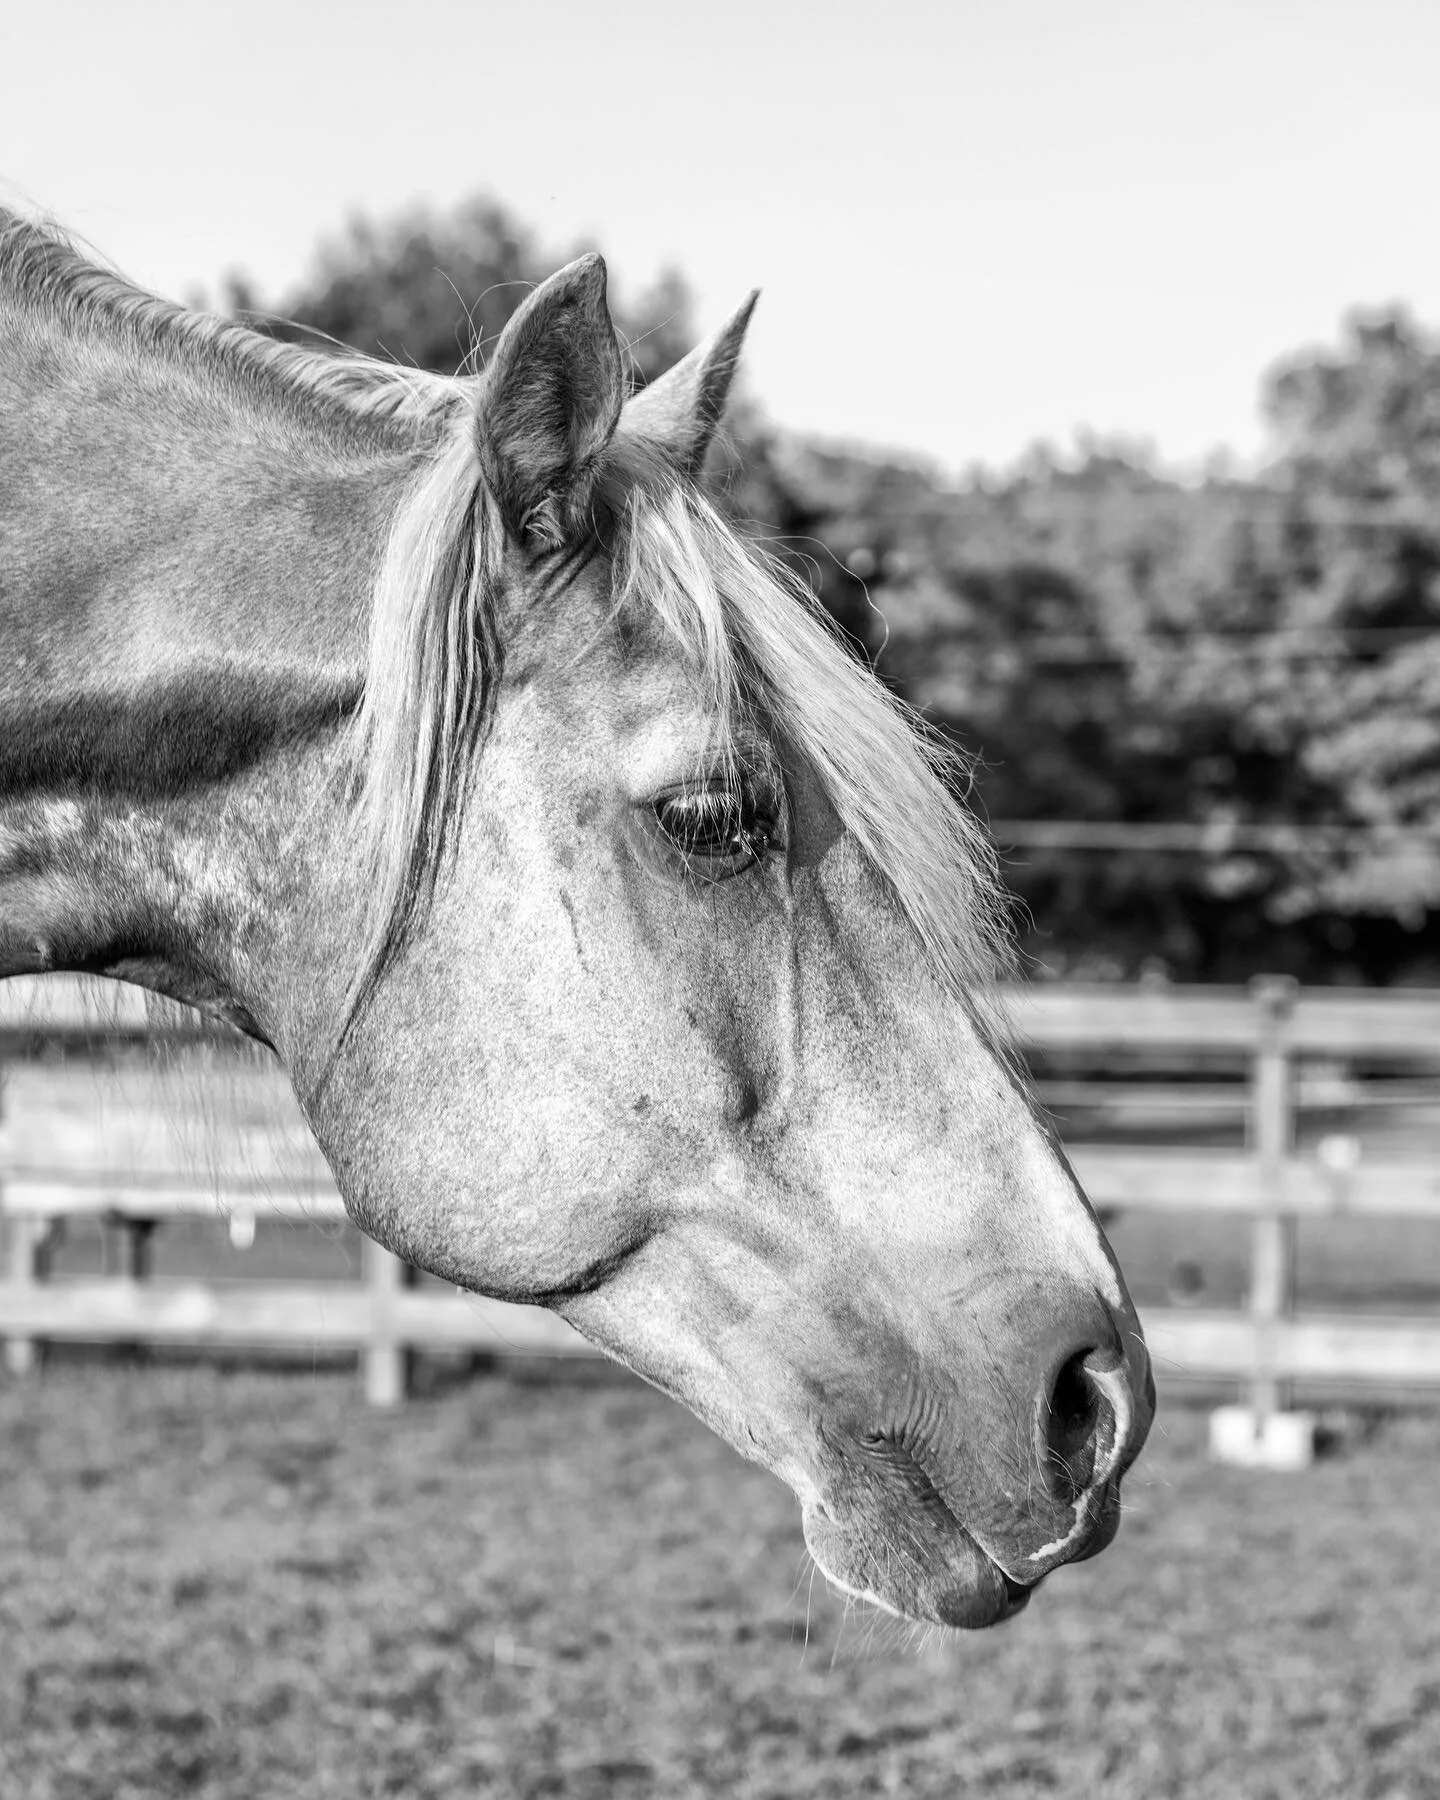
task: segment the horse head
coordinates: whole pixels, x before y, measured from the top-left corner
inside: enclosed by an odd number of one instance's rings
[[[17,508],[0,523],[28,718],[55,696],[60,641],[93,651],[52,752],[36,742],[0,840],[0,968],[102,968],[217,1007],[278,1049],[356,1219],[409,1261],[483,1294],[546,1305],[792,1485],[816,1561],[844,1589],[914,1619],[978,1626],[1009,1615],[1051,1569],[1101,1549],[1118,1525],[1119,1483],[1149,1429],[1154,1393],[1137,1319],[1095,1217],[1015,1070],[990,1002],[1005,957],[992,861],[933,741],[841,646],[783,568],[731,528],[696,480],[724,404],[749,308],[666,376],[630,398],[597,257],[562,270],[519,308],[478,381],[442,382],[333,361],[169,314],[96,274],[74,274],[54,246],[17,285],[23,323],[9,337],[10,420],[40,422],[7,453]]]
[[[946,785],[933,744],[823,627],[791,580],[720,518],[694,479],[721,412],[749,307],[685,362],[629,401],[598,258],[556,275],[518,312],[440,459],[421,474],[410,533],[401,518],[377,592],[369,682],[353,741],[360,781],[357,890],[371,895],[355,1018],[314,1114],[364,1220],[410,1259],[491,1294],[546,1304],[786,1479],[801,1499],[810,1549],[833,1580],[903,1614],[948,1623],[985,1623],[1015,1610],[1050,1568],[1098,1549],[1116,1529],[1119,1479],[1144,1438],[1154,1401],[1138,1323],[1094,1216],[1015,1073],[986,1007],[1003,940],[985,843]],[[452,521],[427,557],[419,544],[436,519]],[[425,489],[439,467],[450,505]]]

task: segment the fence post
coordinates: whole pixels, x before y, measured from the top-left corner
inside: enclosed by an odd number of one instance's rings
[[[1257,1434],[1263,1433],[1266,1419],[1285,1408],[1289,1387],[1277,1373],[1279,1325],[1293,1307],[1295,1224],[1283,1208],[1284,1165],[1294,1143],[1293,1070],[1287,1027],[1296,999],[1297,983],[1290,977],[1260,976],[1250,984],[1257,1011],[1257,1036],[1252,1072],[1251,1141],[1259,1166],[1262,1206],[1253,1223],[1250,1314],[1256,1340],[1250,1400]]]
[[[393,1304],[394,1296],[410,1284],[414,1274],[409,1266],[367,1235],[362,1238],[362,1272],[370,1300],[369,1337],[363,1351],[365,1398],[370,1405],[393,1408],[404,1400],[409,1384],[409,1352],[397,1335]]]
[[[153,1241],[159,1221],[119,1216],[105,1224],[106,1243],[104,1257],[106,1273],[115,1273],[123,1281],[137,1285],[148,1282],[153,1268]],[[151,1357],[151,1347],[142,1338],[122,1346],[118,1353],[123,1365],[145,1364]]]
[[[6,1211],[4,1175],[0,1172],[0,1268],[8,1281],[23,1286],[33,1285],[42,1275],[43,1241],[36,1233],[36,1221],[10,1217]],[[3,1364],[10,1375],[21,1377],[33,1371],[37,1360],[37,1345],[29,1338],[6,1335],[3,1342]],[[6,1103],[4,1072],[0,1067],[0,1112]]]
[[[153,1238],[158,1223],[154,1220],[133,1218],[118,1214],[107,1216],[102,1220],[104,1273],[135,1282],[148,1280],[152,1267]]]
[[[4,1241],[4,1273],[7,1280],[19,1286],[34,1287],[48,1278],[51,1253],[60,1229],[57,1224],[38,1218],[6,1216],[0,1205],[0,1232]],[[11,1335],[4,1338],[4,1365],[9,1374],[19,1377],[32,1373],[38,1362],[39,1346],[34,1339]]]

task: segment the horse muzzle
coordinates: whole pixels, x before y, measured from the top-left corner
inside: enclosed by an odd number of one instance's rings
[[[902,1388],[871,1394],[868,1416],[851,1401],[822,1425],[823,1474],[803,1512],[807,1542],[819,1566],[843,1591],[907,1618],[972,1629],[999,1622],[1022,1610],[1034,1588],[1058,1566],[1095,1556],[1113,1540],[1120,1522],[1120,1482],[1143,1444],[1154,1414],[1155,1394],[1148,1356],[1128,1302],[1119,1312],[1087,1294],[1053,1310],[1049,1328],[1033,1337],[1021,1382],[1000,1382],[992,1367],[983,1377],[930,1374],[914,1362]]]

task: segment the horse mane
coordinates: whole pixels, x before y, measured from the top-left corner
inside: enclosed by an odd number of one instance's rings
[[[368,899],[363,938],[340,1024],[342,1032],[428,901],[443,865],[462,781],[489,723],[503,671],[502,594],[506,536],[496,503],[485,487],[473,436],[474,380],[438,376],[351,353],[281,343],[225,318],[198,314],[151,295],[88,260],[59,230],[0,209],[0,304],[45,321],[98,356],[125,352],[158,358],[222,389],[225,402],[276,418],[311,440],[318,433],[336,452],[407,451],[415,463],[377,566],[363,695],[342,742]],[[814,772],[847,832],[893,893],[939,979],[980,1004],[1011,967],[1009,919],[991,844],[961,798],[970,781],[970,765],[848,653],[808,586],[761,544],[740,535],[689,477],[623,432],[611,440],[597,489],[596,544],[610,551],[615,610],[658,622],[687,659],[710,700],[723,738],[742,719],[759,716]]]
[[[32,219],[0,206],[0,306],[60,332],[76,347],[101,358],[116,354],[153,358],[193,375],[199,385],[220,386],[228,406],[271,415],[312,440],[319,432],[339,449],[410,449],[434,433],[464,402],[463,383],[361,355],[342,346],[309,347],[279,341],[234,320],[191,310],[140,289],[121,275],[90,260],[70,236],[49,221]]]

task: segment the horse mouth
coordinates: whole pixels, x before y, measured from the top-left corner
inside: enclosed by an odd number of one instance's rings
[[[816,1505],[804,1510],[803,1523],[807,1546],[821,1572],[832,1585],[850,1598],[865,1602],[897,1618],[958,1629],[982,1629],[1006,1621],[1022,1611],[1045,1575],[1025,1584],[1011,1577],[957,1521],[947,1533],[943,1554],[932,1554],[922,1563],[912,1555],[875,1547],[873,1529],[865,1534],[841,1522]]]
[[[948,1507],[944,1509],[944,1530],[887,1532],[882,1520],[860,1514],[840,1518],[819,1502],[804,1507],[803,1524],[808,1547],[822,1573],[841,1592],[899,1618],[957,1629],[983,1629],[1014,1617],[1025,1608],[1036,1589],[1056,1567],[1096,1556],[1112,1542],[1120,1523],[1119,1482],[1114,1480],[1088,1499],[1086,1528],[1072,1545],[1049,1545],[1029,1559],[1038,1566],[1024,1581],[1015,1577],[984,1548]]]

